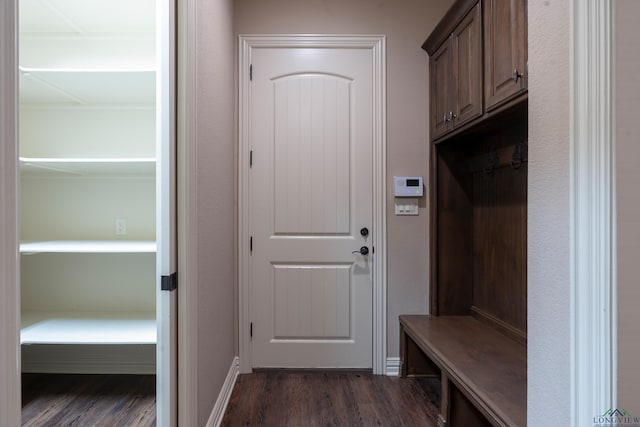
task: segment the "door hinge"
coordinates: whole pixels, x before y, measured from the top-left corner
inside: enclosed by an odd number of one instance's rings
[[[253,249],[253,238],[251,235],[250,240],[250,253],[252,253]]]
[[[161,290],[164,291],[173,291],[177,289],[178,283],[178,279],[177,272],[175,272],[170,275],[166,276],[161,276]]]
[[[254,337],[253,336],[253,322],[251,322],[250,325],[250,338]]]
[[[253,72],[253,68],[252,64],[250,64],[249,69],[249,73],[250,81],[252,81]]]
[[[253,151],[251,150],[249,154],[249,160],[250,168],[252,167],[253,161]]]

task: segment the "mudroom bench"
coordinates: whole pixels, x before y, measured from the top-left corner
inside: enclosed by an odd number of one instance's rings
[[[470,316],[401,315],[400,320],[400,348],[401,364],[400,371],[402,377],[429,377],[440,384],[441,392],[438,425],[449,427],[480,426],[526,426],[526,389],[527,385],[526,364],[526,345],[510,338],[488,325]]]

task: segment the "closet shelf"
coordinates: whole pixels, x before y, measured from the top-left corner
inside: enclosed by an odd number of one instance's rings
[[[20,67],[20,98],[22,103],[28,105],[35,104],[39,105],[48,104],[85,106],[90,105],[153,105],[155,101],[155,70],[151,69],[128,70],[124,69],[82,69],[30,68]]]
[[[42,158],[20,157],[20,168],[22,176],[71,177],[154,177],[156,170],[156,162],[155,158]]]
[[[27,311],[22,313],[21,330],[20,339],[22,344],[156,344],[156,322],[154,313],[140,312],[49,312]]]
[[[119,241],[97,240],[86,240],[64,241],[56,241],[26,242],[20,244],[20,252],[24,254],[47,253],[156,253],[157,246],[155,241]]]

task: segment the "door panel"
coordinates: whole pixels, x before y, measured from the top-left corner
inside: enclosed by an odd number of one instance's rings
[[[275,301],[275,331],[274,335],[275,339],[318,338],[349,338],[350,328],[350,321],[349,317],[351,286],[350,265],[274,265]]]
[[[350,212],[349,207],[349,159],[350,155],[349,126],[349,116],[350,82],[339,77],[303,74],[279,79],[273,82],[274,95],[275,169],[275,234],[307,233],[325,233],[329,234],[348,233]]]
[[[251,295],[253,332],[252,351],[253,367],[351,367],[370,368],[372,364],[372,254],[362,256],[358,251],[361,246],[372,246],[371,237],[365,238],[358,233],[361,227],[372,228],[372,162],[373,132],[371,50],[312,48],[287,49],[275,48],[256,48],[252,50],[253,79],[251,86],[251,130],[250,143],[254,161],[250,173],[250,218],[253,247],[251,255]]]

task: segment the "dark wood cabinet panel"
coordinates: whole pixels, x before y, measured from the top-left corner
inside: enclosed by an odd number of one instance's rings
[[[451,90],[452,64],[452,59],[451,38],[450,36],[430,58],[430,88],[431,134],[433,138],[443,135],[449,130],[449,118]]]
[[[452,35],[452,55],[453,61],[452,68],[454,79],[452,98],[453,108],[452,123],[454,127],[460,126],[481,115],[483,110],[482,105],[482,75],[482,38],[481,7],[478,3],[468,14],[455,29]]]
[[[527,131],[526,110],[522,110],[519,115],[513,115],[508,127],[433,145],[431,180],[434,190],[432,204],[431,313],[439,316],[472,315],[493,326],[520,342],[526,342],[527,292]]]
[[[497,131],[478,142],[487,148],[471,155],[471,173],[473,177],[473,301],[471,309],[473,316],[493,325],[504,333],[521,342],[526,342],[527,318],[527,174],[526,151],[527,128],[524,122],[503,130]],[[488,162],[493,155],[493,167],[489,169]],[[512,159],[522,157],[517,162]]]
[[[486,110],[490,110],[527,90],[527,31],[526,0],[484,0],[484,24],[485,94]]]
[[[430,85],[431,137],[435,139],[481,115],[482,108],[482,38],[481,7],[479,3],[474,6],[433,54],[430,59]]]
[[[432,176],[432,183],[437,185],[437,197],[434,216],[437,222],[434,239],[438,242],[435,246],[436,262],[434,266],[436,270],[435,279],[436,301],[434,315],[469,315],[473,296],[471,284],[473,279],[473,266],[472,227],[473,210],[472,199],[472,177],[466,169],[466,162],[459,151],[442,146],[436,150],[437,168],[436,174]]]

